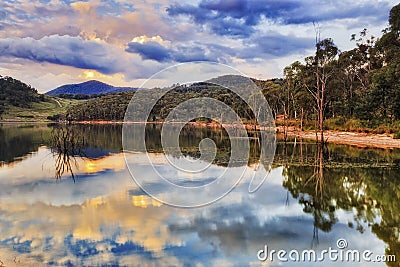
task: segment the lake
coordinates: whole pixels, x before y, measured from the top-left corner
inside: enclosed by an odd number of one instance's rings
[[[145,185],[151,188],[155,198],[148,195],[135,182],[125,163],[134,160],[138,169],[146,165],[149,158],[155,163],[157,170],[179,185],[201,186],[216,179],[212,176],[181,175],[166,168],[168,163],[161,147],[160,125],[147,125],[146,130],[147,152],[123,153],[122,138],[122,125],[76,125],[66,126],[39,124],[1,124],[0,129],[0,265],[10,266],[228,266],[399,266],[397,262],[390,262],[391,254],[400,259],[400,150],[371,149],[329,144],[322,148],[310,141],[292,139],[285,143],[278,139],[273,163],[270,167],[260,161],[259,132],[251,132],[249,159],[235,166],[229,165],[230,143],[226,131],[219,129],[185,127],[179,138],[181,153],[170,156],[176,163],[201,157],[198,146],[203,138],[213,139],[217,149],[214,160],[204,160],[211,173],[228,172],[236,180],[236,168],[244,169],[243,177],[231,191],[215,202],[195,208],[180,208],[162,203],[163,196],[168,193],[162,185],[152,182]],[[257,191],[249,193],[249,184],[254,173],[263,173],[267,178]],[[353,260],[348,250],[358,250],[361,260]],[[304,251],[310,254],[310,259],[302,258]],[[287,252],[281,253],[270,254],[272,250]],[[329,249],[338,251],[329,256]],[[190,195],[194,200],[202,196]],[[310,251],[316,251],[315,259]],[[388,261],[380,262],[383,256]]]

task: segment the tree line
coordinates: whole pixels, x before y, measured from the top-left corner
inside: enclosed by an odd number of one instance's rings
[[[173,89],[167,92],[164,96],[160,98],[152,109],[148,121],[163,121],[173,109],[183,102],[193,98],[208,97],[219,100],[230,106],[239,116],[245,120],[254,120],[254,115],[251,111],[250,107],[240,97],[230,90],[224,87],[211,83],[201,82],[188,85],[174,85]],[[73,121],[96,120],[105,120],[120,121],[124,119],[126,109],[135,92],[134,91],[120,93],[107,95],[102,97],[91,99],[85,102],[71,107],[67,112],[66,119]],[[142,107],[136,105],[135,109],[142,109],[148,103],[141,103]],[[147,89],[148,90],[166,90],[159,88]],[[214,107],[204,107],[211,109]],[[212,119],[206,119],[209,121]]]
[[[84,100],[105,96],[108,95],[103,93],[97,94],[89,94],[91,95],[85,94],[69,94],[65,93],[67,94],[58,94],[57,97],[67,99]]]

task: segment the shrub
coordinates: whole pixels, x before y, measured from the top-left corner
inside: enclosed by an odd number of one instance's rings
[[[386,133],[386,128],[388,128],[384,126],[380,126],[376,128],[372,131],[374,134],[382,134]]]
[[[47,119],[53,121],[58,121],[62,119],[62,115],[60,114],[54,114],[56,115],[47,116]]]

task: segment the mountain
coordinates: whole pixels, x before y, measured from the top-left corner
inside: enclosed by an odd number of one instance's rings
[[[58,96],[64,94],[76,95],[81,94],[86,95],[105,94],[116,93],[120,92],[136,90],[138,88],[124,87],[116,87],[94,80],[89,81],[77,84],[69,84],[61,86],[46,93],[47,95]]]

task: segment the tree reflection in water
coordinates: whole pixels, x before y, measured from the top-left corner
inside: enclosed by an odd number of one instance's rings
[[[67,126],[65,127],[60,126],[53,128],[51,136],[51,150],[55,158],[55,175],[56,179],[60,179],[65,173],[69,173],[75,183],[75,178],[74,169],[78,168],[77,156],[82,156],[83,152],[84,142],[84,137],[82,131],[77,131],[75,127]]]
[[[300,141],[300,147],[293,146],[285,147],[281,143],[277,150],[277,157],[283,167],[283,173],[285,177],[283,185],[290,193],[303,207],[303,211],[313,216],[314,231],[312,241],[312,246],[318,245],[318,231],[330,232],[338,220],[336,216],[337,211],[342,210],[354,213],[353,218],[348,221],[348,226],[362,233],[368,228],[387,244],[386,255],[395,255],[396,259],[400,259],[400,204],[399,200],[400,192],[400,175],[398,162],[395,158],[398,151],[393,151],[389,154],[383,150],[362,149],[328,144],[323,147],[307,142],[303,145]],[[388,262],[388,266],[398,266],[396,262]],[[383,162],[376,162],[382,159],[382,154],[385,158]],[[292,161],[293,157],[298,159]]]

